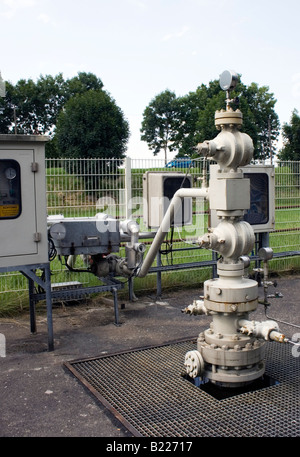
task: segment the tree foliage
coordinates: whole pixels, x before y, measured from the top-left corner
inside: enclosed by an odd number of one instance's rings
[[[172,92],[172,99],[169,95],[169,102],[173,108],[172,115],[172,122],[165,123],[166,119],[170,118],[168,109],[165,114],[161,111],[164,107],[159,101],[168,91],[156,96],[145,110],[142,125],[142,140],[147,141],[149,148],[154,149],[155,156],[162,148],[165,152],[167,145],[170,150],[178,150],[177,157],[187,155],[192,156],[194,152],[193,148],[198,143],[215,137],[217,133],[214,121],[215,110],[225,109],[225,94],[219,86],[219,80],[209,82],[208,87],[203,84],[194,91],[178,98]],[[279,135],[279,120],[275,110],[276,99],[266,86],[260,87],[254,83],[247,87],[240,81],[230,96],[237,101],[232,104],[233,109],[239,108],[242,112],[244,121],[242,129],[252,137],[254,145],[254,158],[259,159],[270,157],[272,145]],[[155,132],[152,136],[146,133]],[[165,139],[169,140],[168,145]]]
[[[103,84],[101,80],[91,73],[82,73],[66,81],[61,73],[54,77],[50,75],[42,76],[35,82],[31,79],[26,80],[22,79],[17,82],[15,86],[6,81],[6,96],[0,101],[3,111],[0,122],[0,133],[10,133],[15,131],[15,122],[16,128],[18,134],[32,134],[36,133],[51,134],[56,123],[58,115],[67,101],[77,94],[83,93],[89,90],[99,90],[103,88]]]
[[[282,128],[283,146],[279,154],[279,158],[282,160],[300,161],[300,117],[297,110],[294,108],[291,118],[290,123],[285,123]]]
[[[167,163],[167,150],[173,151],[176,147],[175,142],[175,136],[177,131],[178,121],[178,102],[175,93],[169,90],[165,90],[165,91],[156,96],[145,109],[143,115],[143,119],[141,131],[142,133],[141,139],[147,142],[150,149],[153,150],[153,154],[157,155],[161,149],[164,151],[165,159],[165,163]]]
[[[86,158],[90,159],[107,158],[114,158],[113,164],[110,162],[102,164],[102,169],[107,167],[107,173],[111,170],[109,166],[118,167],[124,158],[129,134],[129,127],[128,123],[125,119],[122,112],[113,99],[105,91],[92,89],[85,92],[79,93],[68,100],[58,117],[55,138],[59,157],[79,159]],[[85,163],[85,172],[83,178],[87,190],[101,188],[101,177],[98,170],[97,161],[90,160]],[[72,174],[77,169],[71,160],[67,165],[67,171]]]
[[[129,128],[128,123],[125,119],[122,112],[113,99],[105,91],[92,89],[74,96],[66,103],[64,109],[60,113],[57,120],[56,137],[57,145],[60,157],[81,158],[124,158],[129,134]]]
[[[102,158],[104,153],[111,158],[115,153],[117,157],[123,157],[125,145],[128,139],[128,125],[116,104],[103,89],[103,83],[97,76],[91,73],[81,72],[75,77],[65,80],[61,73],[55,76],[48,75],[39,77],[37,81],[21,79],[14,85],[6,81],[6,96],[0,99],[0,107],[2,111],[0,118],[0,133],[37,134],[49,135],[50,140],[46,145],[46,157],[75,156],[75,150],[81,151],[83,158],[90,154],[93,158],[99,153]],[[63,125],[68,125],[71,135],[69,141],[63,138]],[[60,141],[58,142],[56,136],[56,127],[60,118]],[[106,132],[106,147],[98,145],[103,141],[103,132]],[[83,135],[87,132],[87,139],[74,134],[75,129]],[[74,123],[68,122],[66,118],[73,119]],[[102,132],[98,131],[101,123]],[[82,107],[78,107],[80,103],[84,103]],[[90,94],[86,99],[83,95]],[[71,144],[71,138],[76,142]],[[89,107],[93,112],[88,113]],[[62,145],[69,148],[64,150]],[[91,138],[94,133],[95,138]],[[73,108],[75,112],[71,113]]]

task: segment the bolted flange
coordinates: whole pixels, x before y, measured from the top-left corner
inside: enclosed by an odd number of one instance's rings
[[[186,352],[184,365],[186,370],[187,375],[191,377],[191,378],[195,378],[199,376],[203,373],[204,369],[204,361],[202,355],[196,350]]]

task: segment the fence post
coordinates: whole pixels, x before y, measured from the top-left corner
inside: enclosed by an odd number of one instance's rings
[[[157,298],[161,298],[162,292],[162,274],[161,270],[158,270],[157,273]],[[161,257],[160,249],[157,254],[157,266],[160,267],[162,266]]]
[[[132,193],[131,172],[131,158],[126,156],[125,161],[125,201],[126,219],[131,219],[132,207],[131,201],[132,197]]]

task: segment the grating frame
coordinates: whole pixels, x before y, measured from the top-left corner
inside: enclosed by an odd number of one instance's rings
[[[293,356],[290,346],[273,342],[266,345],[266,374],[276,380],[279,384],[219,400],[182,377],[184,357],[187,351],[195,348],[196,340],[189,339],[154,347],[140,348],[135,350],[64,363],[71,373],[97,397],[134,436],[147,437],[300,437],[300,402],[299,357]]]

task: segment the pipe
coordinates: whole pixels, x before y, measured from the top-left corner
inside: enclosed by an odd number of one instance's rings
[[[153,241],[144,261],[141,267],[138,271],[136,275],[138,277],[145,277],[147,274],[160,248],[162,243],[172,224],[174,220],[174,216],[180,207],[182,202],[182,199],[190,197],[195,198],[208,198],[209,188],[182,188],[177,190],[173,197],[160,226]]]
[[[139,235],[139,226],[135,221],[131,220],[122,220],[124,221],[120,221],[120,229],[125,233],[130,236],[130,240],[132,247],[137,243],[138,243]]]
[[[278,325],[276,321],[270,321],[272,320],[261,322],[255,321],[251,321],[244,319],[240,319],[238,322],[239,330],[242,334],[251,335],[257,338],[262,338],[268,341],[275,341],[279,342],[284,343],[288,342],[288,339],[280,331]]]
[[[156,233],[157,232],[140,232],[139,235],[139,239],[150,239],[155,237]],[[122,242],[127,242],[131,240],[131,235],[130,235],[126,233],[122,233],[121,231],[120,236],[121,243]]]

